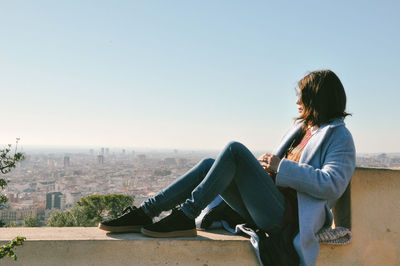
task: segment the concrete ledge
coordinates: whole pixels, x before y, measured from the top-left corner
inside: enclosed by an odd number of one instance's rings
[[[28,238],[23,246],[15,249],[19,258],[17,262],[6,258],[1,260],[1,265],[154,265],[259,265],[249,239],[239,236],[234,236],[222,230],[209,232],[199,231],[199,236],[194,238],[160,239],[148,238],[138,234],[108,234],[96,228],[67,228],[41,227],[43,228],[0,228],[0,243],[8,241],[17,236],[24,236]],[[400,170],[357,168],[351,183],[351,214],[353,241],[349,246],[335,246],[321,245],[317,265],[400,265]]]
[[[1,260],[1,265],[38,265],[42,266],[51,265],[202,265],[258,265],[257,258],[251,246],[249,239],[239,236],[233,236],[222,230],[208,232],[200,231],[198,236],[190,238],[160,239],[149,238],[136,233],[124,234],[108,234],[96,228],[90,227],[67,227],[63,228],[47,227],[39,228],[0,228],[0,241],[3,243],[17,236],[25,236],[27,240],[22,247],[17,247],[16,252],[19,258],[16,262],[6,258]]]

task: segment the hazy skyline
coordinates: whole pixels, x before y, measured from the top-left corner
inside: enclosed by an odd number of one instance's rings
[[[229,140],[237,140],[254,150],[272,150],[297,116],[296,96],[293,90],[297,82],[309,71],[326,68],[334,70],[344,83],[348,99],[347,111],[354,115],[345,120],[353,135],[358,152],[400,152],[398,137],[400,131],[398,102],[400,94],[397,78],[400,74],[400,52],[400,18],[397,13],[400,3],[396,1],[300,1],[117,1],[20,1],[2,0],[0,4],[0,90],[3,110],[0,131],[0,143],[13,143],[16,137],[21,138],[21,145],[36,145],[171,148],[184,149],[222,149]]]

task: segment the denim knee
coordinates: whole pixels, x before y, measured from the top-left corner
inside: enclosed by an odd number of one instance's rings
[[[207,168],[207,169],[211,168],[211,167],[215,161],[215,159],[211,158],[205,158],[201,160],[200,163],[201,167]]]
[[[227,145],[227,147],[225,148],[232,150],[232,151],[236,151],[242,149],[244,147],[245,147],[242,143],[235,141],[230,141]]]

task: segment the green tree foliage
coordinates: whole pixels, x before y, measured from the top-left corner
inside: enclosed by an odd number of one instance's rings
[[[81,200],[74,204],[70,211],[58,212],[52,213],[47,222],[48,226],[60,227],[75,226],[96,226],[103,218],[103,216],[107,214],[110,218],[115,218],[122,212],[124,208],[133,204],[133,197],[121,194],[113,194],[111,195],[92,195],[81,199]]]
[[[63,227],[80,226],[75,224],[75,220],[70,211],[64,211],[66,212],[58,211],[57,211],[52,213],[47,222],[48,227],[49,226],[56,227]]]
[[[7,227],[18,227],[17,223],[13,221],[10,221],[7,225]]]
[[[27,215],[24,219],[24,227],[38,227],[39,225],[38,220],[35,218],[28,216]]]

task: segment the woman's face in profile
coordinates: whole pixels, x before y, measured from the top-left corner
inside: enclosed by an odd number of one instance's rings
[[[301,100],[301,96],[302,95],[298,94],[298,99],[297,97],[296,104],[298,105],[298,109],[299,115],[302,115],[304,111],[304,106]]]

